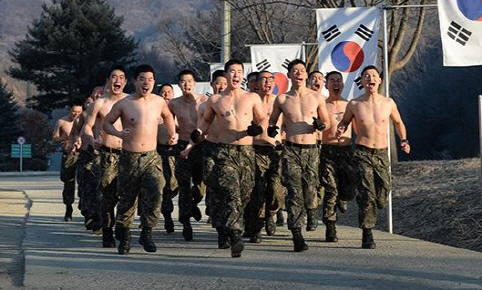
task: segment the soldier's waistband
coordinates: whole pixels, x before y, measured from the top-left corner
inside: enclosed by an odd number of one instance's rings
[[[285,145],[289,147],[301,148],[304,149],[313,148],[317,148],[317,144],[301,144],[295,143],[288,141],[286,141]]]
[[[256,153],[258,154],[267,155],[274,151],[275,149],[276,148],[272,145],[253,145],[253,147]]]
[[[111,153],[120,154],[122,153],[122,150],[120,149],[116,149],[102,145],[100,149],[103,152],[107,152]]]
[[[157,145],[157,148],[170,149],[176,148],[175,147],[176,145],[160,144],[159,142]]]
[[[252,145],[238,145],[232,144],[218,143],[218,147],[221,148],[223,148],[231,150],[240,151],[244,151],[250,149],[252,149]]]
[[[124,150],[122,150],[122,155],[137,156],[143,156],[158,155],[158,154],[157,150],[146,151],[142,152],[135,152]]]
[[[388,152],[388,148],[370,148],[363,145],[356,144],[355,148],[357,149],[355,150],[360,150],[366,152],[372,153],[373,154],[382,153],[386,153]]]

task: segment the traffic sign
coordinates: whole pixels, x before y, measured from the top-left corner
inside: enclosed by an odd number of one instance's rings
[[[23,136],[19,136],[17,139],[17,143],[21,145],[24,145],[26,141],[26,140]]]
[[[31,144],[26,144],[22,145],[16,144],[11,144],[11,157],[14,158],[21,158],[19,157],[26,158],[30,158],[32,157],[31,148]]]

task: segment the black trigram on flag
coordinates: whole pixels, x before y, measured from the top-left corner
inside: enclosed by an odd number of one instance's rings
[[[453,21],[452,21],[449,27],[447,32],[448,36],[463,46],[465,46],[465,45],[469,39],[472,33],[472,32],[466,29],[457,23]]]
[[[258,71],[262,71],[267,69],[272,66],[271,65],[268,61],[269,60],[265,59],[260,62],[256,64],[256,67]]]
[[[359,90],[362,90],[363,88],[363,86],[361,82],[362,79],[361,76],[355,79],[354,80],[355,85],[357,86]]]
[[[292,61],[288,59],[285,59],[282,65],[283,68],[287,69],[288,68],[288,64]]]
[[[341,33],[336,24],[332,26],[325,31],[322,31],[322,34],[326,41],[329,42],[331,41],[340,35]]]
[[[359,36],[361,38],[366,41],[369,41],[372,36],[373,36],[374,32],[375,31],[371,30],[364,25],[362,24],[360,24],[360,25],[356,31],[355,34]]]

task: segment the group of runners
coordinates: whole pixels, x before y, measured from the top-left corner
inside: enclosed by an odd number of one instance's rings
[[[260,243],[263,227],[268,235],[275,235],[277,226],[283,225],[283,212],[287,211],[287,225],[292,234],[294,251],[299,252],[309,249],[301,232],[316,230],[319,212],[326,227],[325,241],[338,242],[336,229],[337,213],[347,211],[347,201],[356,198],[359,209],[359,225],[362,230],[362,248],[374,249],[375,244],[371,230],[376,224],[377,210],[386,206],[390,189],[388,146],[388,127],[391,120],[400,139],[400,148],[408,154],[410,150],[406,130],[394,101],[377,93],[383,77],[375,66],[366,66],[360,74],[365,93],[349,102],[341,96],[344,85],[342,74],[336,71],[328,72],[325,77],[319,70],[308,74],[305,62],[298,59],[289,62],[287,75],[291,83],[291,90],[277,96],[272,93],[275,87],[273,72],[267,71],[251,73],[247,76],[248,91],[243,89],[244,67],[240,61],[228,60],[223,69],[213,73],[211,84],[214,93],[209,96],[195,92],[196,78],[192,71],[184,70],[179,73],[177,82],[183,94],[175,99],[171,84],[161,84],[159,95],[152,93],[156,86],[154,69],[148,65],[137,66],[133,79],[135,93],[124,94],[127,77],[123,66],[113,67],[104,87],[96,87],[85,103],[86,110],[82,111],[82,103],[73,103],[70,115],[58,119],[52,138],[63,145],[61,178],[64,183],[63,201],[66,206],[65,221],[72,220],[76,176],[78,185],[79,207],[87,229],[102,234],[102,246],[108,248],[117,247],[119,255],[129,253],[132,227],[136,213],[140,218],[140,243],[146,252],[157,252],[152,233],[162,214],[166,233],[176,231],[172,214],[174,209],[173,198],[178,196],[178,217],[185,241],[194,240],[191,219],[199,221],[203,218],[199,204],[204,197],[209,224],[216,229],[219,249],[231,249],[231,257],[240,257],[244,247],[244,236],[250,243]],[[328,90],[328,97],[320,93],[323,86]]]

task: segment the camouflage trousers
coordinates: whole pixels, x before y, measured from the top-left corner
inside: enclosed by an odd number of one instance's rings
[[[264,146],[254,145],[255,155],[255,186],[248,204],[245,210],[245,215],[246,231],[254,233],[261,231],[264,225],[265,216],[275,216],[277,211],[284,207],[286,190],[281,183],[281,148],[278,150],[271,146]]]
[[[221,221],[222,204],[218,201],[222,200],[216,195],[219,191],[217,188],[217,181],[214,177],[213,171],[216,161],[216,157],[218,149],[218,145],[212,142],[206,141],[203,148],[203,181],[206,186],[205,204],[206,206],[206,214],[210,216],[213,227],[222,226]]]
[[[218,144],[218,152],[215,166],[214,167],[214,177],[218,180],[219,190],[217,196],[223,200],[218,201],[223,205],[222,210],[222,224],[228,233],[235,232],[243,232],[243,213],[245,208],[249,201],[250,195],[254,187],[255,177],[254,178],[255,162],[255,155],[252,146],[223,144]]]
[[[377,218],[377,208],[382,210],[388,203],[388,197],[391,186],[390,167],[387,149],[371,149],[357,144],[353,154],[353,161],[356,166],[357,176],[357,188],[359,193],[357,197],[357,201],[359,209],[359,227],[369,229],[375,226]]]
[[[62,154],[61,163],[60,178],[64,185],[62,193],[63,203],[67,205],[73,204],[75,200],[75,187],[76,171],[77,167],[76,162],[77,164],[79,154],[75,151],[71,151],[69,152],[64,150]]]
[[[176,154],[175,146],[170,145],[158,144],[157,151],[161,158],[162,162],[163,175],[165,180],[165,184],[162,195],[161,210],[161,214],[170,216],[174,209],[174,205],[172,199],[178,195],[179,188],[177,180],[175,176],[175,159],[176,161],[175,152]]]
[[[354,172],[352,158],[352,151],[351,146],[345,146],[323,145],[321,151],[320,182],[323,187],[325,192],[323,200],[323,221],[326,225],[327,221],[332,221],[336,222],[337,216],[336,208],[339,200],[347,201],[354,199],[356,192],[353,177]]]
[[[197,144],[191,151],[187,160],[180,157],[179,153],[186,148],[189,142],[185,141],[179,141],[176,147],[176,158],[175,175],[179,185],[179,197],[178,201],[179,211],[179,221],[183,224],[188,224],[192,215],[192,208],[198,204],[202,199],[205,193],[205,186],[202,180],[203,172],[203,143]]]
[[[115,216],[114,211],[119,199],[117,186],[119,169],[118,169],[121,150],[117,149],[113,149],[102,145],[100,153],[100,177],[97,184],[97,196],[96,200],[97,218],[101,220],[103,227],[113,227],[115,223]]]
[[[156,227],[160,216],[161,195],[165,184],[162,167],[162,162],[160,157],[156,150],[145,152],[131,152],[123,150],[120,157],[118,180],[119,202],[117,206],[116,224],[124,228],[128,228],[132,226],[137,208],[137,203],[139,203],[140,215],[140,220],[142,225],[148,227]]]
[[[95,209],[97,185],[99,180],[100,174],[100,158],[98,150],[94,150],[92,146],[89,146],[87,150],[82,150],[79,155],[79,159],[77,165],[79,189],[80,205],[81,214],[88,219],[94,217],[96,213]]]
[[[316,209],[318,206],[317,190],[319,181],[318,177],[319,163],[319,151],[316,144],[298,144],[286,142],[282,157],[282,183],[287,189],[287,193],[286,204],[288,216],[288,229],[300,228],[303,226],[307,209]]]

